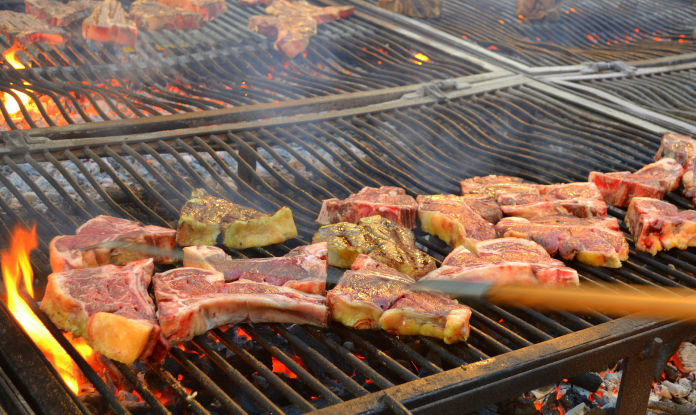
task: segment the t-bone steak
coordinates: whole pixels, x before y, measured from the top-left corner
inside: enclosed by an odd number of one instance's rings
[[[379,188],[365,187],[355,194],[350,195],[347,199],[340,200],[335,198],[324,200],[316,222],[322,225],[340,222],[346,222],[357,223],[360,218],[378,215],[393,221],[401,226],[412,229],[416,227],[416,219],[418,212],[418,205],[415,199],[407,194],[402,188],[390,186],[383,186]]]

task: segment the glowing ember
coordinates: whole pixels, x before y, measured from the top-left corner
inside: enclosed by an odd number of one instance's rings
[[[13,68],[18,69],[25,69],[25,65],[22,64],[16,56],[17,52],[22,49],[19,43],[15,42],[11,47],[6,50],[3,54],[5,62],[12,66]]]
[[[430,61],[430,58],[426,55],[422,53],[415,53],[413,56],[420,61],[425,62],[426,62]]]
[[[251,336],[244,331],[241,327],[237,327],[237,336],[240,338],[247,340],[252,340]]]
[[[297,378],[297,375],[294,373],[288,368],[284,364],[274,357],[272,357],[272,371],[276,373],[282,373],[286,374],[289,378]]]

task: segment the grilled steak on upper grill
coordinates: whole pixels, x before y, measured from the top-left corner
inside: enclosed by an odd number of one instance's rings
[[[495,238],[496,234],[494,227],[471,208],[467,202],[465,197],[452,195],[419,195],[417,199],[418,203],[418,214],[423,231],[435,235],[452,247],[460,245],[470,246],[477,241]]]
[[[176,230],[152,225],[143,226],[136,222],[109,216],[101,215],[86,222],[76,230],[76,235],[70,235],[58,236],[52,239],[49,245],[50,261],[53,272],[112,264],[123,265],[131,261],[148,258],[148,255],[140,251],[136,251],[123,248],[101,247],[85,250],[85,248],[102,243],[114,241],[119,241],[151,246],[166,249],[172,249],[176,247]],[[155,262],[168,264],[173,263],[175,259],[162,257],[156,257]]]
[[[349,268],[359,254],[365,254],[408,275],[417,278],[436,268],[435,259],[416,248],[413,232],[385,218],[378,216],[372,216],[358,220],[358,224],[344,222],[323,226],[314,235],[313,242],[328,242],[328,264],[343,268]]]
[[[686,197],[692,198],[692,202],[696,203],[696,181],[695,176],[696,170],[696,141],[688,136],[671,133],[663,135],[661,146],[658,150],[655,156],[656,161],[662,158],[673,158],[684,167],[684,173],[682,177],[683,193]]]
[[[25,5],[26,13],[36,17],[44,21],[52,26],[65,27],[82,20],[87,17],[98,3],[97,1],[87,0],[72,0],[66,3],[55,0],[26,0]]]
[[[503,216],[500,206],[488,196],[483,194],[478,195],[474,194],[470,194],[461,196],[463,202],[464,202],[473,210],[487,221],[493,224],[497,223]]]
[[[607,215],[607,207],[597,187],[592,183],[580,182],[549,185],[526,186],[515,189],[502,190],[497,192],[497,201],[505,215],[529,218],[559,214],[564,215],[572,215],[580,217],[603,216]]]
[[[227,200],[207,195],[202,189],[197,189],[192,192],[191,197],[182,208],[178,224],[177,241],[180,246],[207,245],[215,245],[218,235],[223,234],[223,244],[229,248],[240,249],[265,246],[282,242],[297,236],[297,232],[291,210],[287,207],[282,207],[273,215],[265,214],[251,208],[236,204]]]
[[[326,265],[327,243],[320,243],[312,245],[298,247],[282,257],[239,259],[234,259],[228,255],[220,248],[207,246],[196,246],[184,248],[184,267],[195,267],[214,270],[223,273],[226,282],[235,281],[241,279],[288,287],[312,294],[325,294],[327,272]]]
[[[0,31],[7,39],[9,44],[18,43],[25,46],[35,42],[43,42],[51,44],[63,44],[69,37],[68,33],[58,27],[51,26],[35,17],[25,13],[20,13],[7,10],[0,10]]]
[[[626,207],[633,197],[650,197],[658,199],[662,199],[667,192],[674,190],[678,187],[683,173],[682,166],[673,158],[663,158],[656,162],[646,165],[635,173],[625,172],[614,172],[610,173],[590,172],[588,181],[595,183],[601,192],[606,202],[612,205]]]
[[[91,347],[108,358],[129,364],[140,358],[151,357],[158,360],[164,357],[166,347],[160,336],[160,328],[157,322],[154,305],[147,291],[153,271],[153,260],[147,259],[130,263],[122,267],[110,265],[87,269],[80,269],[50,274],[44,297],[40,307],[57,327],[83,337]]]
[[[577,285],[579,281],[577,273],[574,269],[564,266],[563,262],[552,258],[543,247],[533,241],[517,238],[503,238],[477,242],[472,252],[461,246],[454,249],[445,259],[440,268],[426,275],[422,279],[440,279],[485,282],[500,284],[514,284]]]
[[[249,18],[248,23],[249,29],[274,39],[274,49],[283,53],[291,59],[305,51],[309,43],[311,36],[317,33],[317,24],[315,19],[310,16],[280,16],[254,15]]]
[[[109,42],[129,46],[135,46],[138,36],[138,30],[135,22],[129,19],[120,2],[116,0],[105,0],[96,6],[90,15],[82,22],[82,34],[85,39],[102,42]]]
[[[129,17],[134,21],[140,29],[147,30],[159,30],[163,29],[178,30],[184,30],[197,29],[201,28],[203,19],[201,14],[181,9],[176,9],[160,3],[154,0],[137,0],[130,6],[129,13]]]
[[[160,3],[175,9],[180,9],[196,13],[201,15],[204,21],[209,21],[223,14],[228,9],[224,0],[156,0]]]
[[[276,0],[264,9],[268,15],[285,16],[312,16],[317,22],[317,24],[322,24],[342,18],[348,17],[354,14],[354,6],[333,6],[323,7],[315,6],[305,1],[301,0],[289,1],[291,0]]]
[[[526,185],[520,177],[507,176],[489,175],[487,176],[478,176],[460,181],[461,190],[463,195],[476,195],[487,196],[492,200],[496,200],[496,191],[512,187],[513,189],[518,185]]]
[[[560,255],[563,259],[570,260],[574,259],[590,265],[616,268],[621,267],[621,261],[628,259],[629,247],[619,227],[617,219],[612,217],[599,217],[581,218],[564,215],[555,215],[530,219],[515,217],[508,217],[501,220],[495,227],[499,236],[525,238],[536,242],[543,246],[550,255]]]
[[[687,210],[681,211],[675,206],[670,203],[652,198],[637,197],[632,199],[627,211],[625,222],[633,236],[636,248],[641,251],[648,252],[654,255],[661,250],[668,250],[673,248],[684,249],[688,247],[696,246],[696,210]]]
[[[387,218],[406,228],[415,228],[418,205],[413,197],[407,195],[402,188],[390,186],[383,186],[379,188],[365,187],[355,194],[350,195],[347,199],[340,200],[335,198],[324,200],[316,222],[323,225],[340,222],[357,223],[360,218],[377,215]]]
[[[325,297],[309,294],[290,288],[242,279],[232,282],[226,282],[222,272],[188,267],[175,269],[154,275],[154,292],[158,308],[157,313],[164,338],[174,343],[183,342],[216,327],[244,322],[262,323],[273,322],[303,324],[310,324],[323,327],[327,326],[328,312]]]

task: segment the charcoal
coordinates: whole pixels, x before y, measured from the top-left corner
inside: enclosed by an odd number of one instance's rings
[[[440,17],[441,9],[441,0],[378,0],[378,6],[380,7],[393,12],[416,18],[436,18]]]
[[[583,403],[587,404],[588,406],[592,406],[592,403],[587,399],[586,395],[579,392],[574,388],[569,388],[566,392],[559,400],[565,408],[573,408]]]
[[[568,383],[578,386],[587,390],[591,392],[595,392],[599,387],[602,383],[602,377],[596,373],[592,372],[586,372],[568,379]]]
[[[664,373],[666,380],[670,381],[671,382],[676,382],[679,377],[679,371],[675,366],[670,363],[667,363],[664,368]]]

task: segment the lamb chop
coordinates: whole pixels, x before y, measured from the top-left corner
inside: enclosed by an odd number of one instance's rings
[[[301,324],[309,324],[323,327],[327,326],[328,312],[325,297],[309,294],[290,288],[242,279],[232,282],[226,282],[222,272],[188,267],[171,270],[154,276],[154,292],[158,308],[157,314],[164,338],[173,343],[183,342],[216,327],[244,322],[262,323],[275,322]]]
[[[577,271],[564,265],[562,261],[553,259],[541,245],[529,240],[517,238],[502,238],[478,242],[471,251],[461,246],[454,249],[444,260],[441,267],[421,278],[425,280],[438,279],[483,282],[488,282],[496,284],[531,284],[554,285],[579,285]]]
[[[0,33],[7,38],[8,43],[17,44],[24,46],[37,42],[42,42],[50,44],[63,44],[68,40],[69,34],[59,27],[51,26],[39,19],[28,14],[5,10],[0,10]]]
[[[450,195],[419,195],[417,199],[418,203],[418,214],[423,231],[437,236],[449,245],[453,247],[460,245],[470,246],[477,241],[495,238],[496,234],[494,227],[473,210],[468,204],[465,197]]]
[[[180,9],[176,9],[160,3],[154,0],[137,0],[131,4],[129,11],[129,17],[134,21],[140,29],[147,30],[159,30],[163,29],[176,30],[183,30],[200,29],[202,25],[203,17],[197,13]]]
[[[590,172],[588,180],[593,183],[600,189],[605,201],[611,205],[625,207],[633,197],[650,197],[658,199],[662,199],[666,193],[679,187],[680,180],[684,172],[681,165],[673,158],[663,158],[658,161],[647,165],[634,173],[626,172],[614,172],[610,173]]]
[[[515,217],[506,217],[495,226],[498,236],[524,238],[537,242],[545,248],[550,255],[559,255],[566,260],[576,259],[581,262],[591,265],[617,268],[621,267],[621,261],[627,260],[629,249],[628,245],[623,235],[619,230],[618,219],[611,217],[599,217],[581,218],[564,215],[555,215],[530,219]]]
[[[172,249],[176,247],[176,230],[152,225],[145,226],[133,221],[104,215],[100,215],[86,222],[76,230],[76,235],[67,235],[54,237],[49,244],[50,263],[54,272],[91,267],[109,264],[124,265],[128,262],[147,258],[150,256],[142,251],[119,247],[111,247],[107,246],[90,248],[95,245],[116,241],[125,242],[165,249]],[[156,263],[169,264],[175,262],[175,258],[161,257],[155,257]]]
[[[129,19],[120,2],[116,0],[105,0],[95,7],[90,15],[82,22],[82,34],[85,39],[102,42],[109,42],[127,46],[135,46],[138,36],[138,31],[135,22]]]
[[[133,363],[136,359],[150,357],[156,360],[161,360],[166,352],[167,346],[160,336],[160,328],[156,318],[154,305],[147,291],[154,268],[152,258],[131,263],[122,267],[110,265],[87,269],[77,269],[49,275],[45,293],[40,307],[57,327],[83,337],[91,347],[108,358],[127,364]]]
[[[360,218],[377,215],[387,218],[406,228],[415,228],[418,205],[413,197],[407,195],[402,188],[390,186],[383,186],[379,188],[365,187],[355,194],[350,195],[347,199],[340,200],[335,198],[324,200],[316,222],[323,225],[340,222],[357,223]]]
[[[203,20],[207,22],[223,14],[228,9],[224,0],[156,0],[160,3],[172,8],[193,12],[202,16]]]
[[[661,146],[655,156],[656,161],[662,158],[673,158],[684,167],[684,173],[682,177],[683,193],[686,197],[692,198],[692,202],[696,203],[696,181],[695,177],[696,159],[696,141],[688,136],[671,133],[663,135]]]
[[[97,5],[98,1],[86,0],[72,0],[66,3],[55,0],[26,0],[25,5],[26,13],[42,20],[52,26],[65,27],[82,20],[88,16]]]
[[[312,245],[298,247],[281,257],[244,259],[234,259],[228,255],[220,248],[207,246],[196,246],[184,248],[183,267],[195,267],[223,272],[226,283],[242,279],[292,288],[311,294],[325,295],[327,271],[326,265],[327,243],[320,243]]]
[[[251,208],[236,204],[227,200],[207,195],[202,189],[197,189],[192,192],[191,197],[182,208],[178,225],[177,241],[180,246],[209,245],[215,245],[218,237],[222,232],[223,238],[223,245],[235,249],[241,249],[264,246],[281,242],[296,237],[297,233],[291,210],[287,207],[282,207],[273,215],[265,214]]]
[[[313,243],[322,242],[328,242],[328,264],[343,268],[349,268],[359,254],[365,254],[408,275],[417,278],[436,268],[435,259],[416,248],[414,235],[410,230],[406,229],[387,219],[379,216],[372,216],[358,220],[358,224],[343,222],[321,227],[313,237]]]
[[[681,211],[675,206],[667,202],[651,198],[634,197],[628,207],[625,222],[632,234],[635,242],[636,249],[654,255],[661,250],[668,250],[673,248],[684,249],[696,246],[696,210],[687,210]]]

